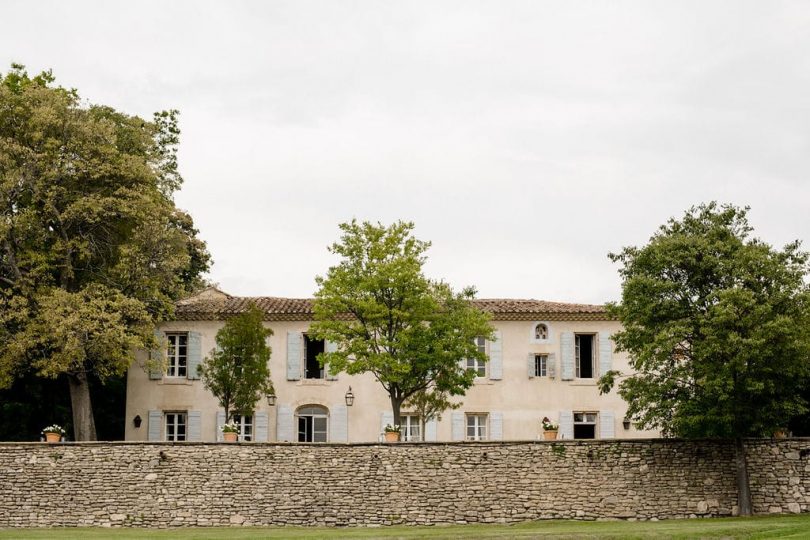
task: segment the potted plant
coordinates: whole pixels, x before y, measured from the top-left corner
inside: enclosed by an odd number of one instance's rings
[[[53,443],[60,442],[62,438],[65,434],[65,430],[61,426],[54,424],[46,427],[41,431],[45,437],[46,442]]]
[[[230,422],[223,425],[221,428],[223,435],[223,440],[226,442],[236,442],[238,439],[239,430],[239,426],[234,422]]]
[[[543,435],[544,440],[556,440],[559,426],[551,422],[547,416],[542,419]]]
[[[400,426],[387,424],[384,429],[385,442],[389,443],[392,442],[398,442],[400,439]]]

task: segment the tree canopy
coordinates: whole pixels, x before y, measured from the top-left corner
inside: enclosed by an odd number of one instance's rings
[[[217,399],[220,405],[224,409],[226,422],[230,421],[234,413],[245,415],[252,414],[256,404],[262,396],[273,393],[273,389],[268,363],[272,352],[267,343],[267,338],[272,335],[273,331],[263,325],[263,312],[253,304],[248,310],[227,320],[216,336],[216,347],[199,367],[202,380],[205,386]]]
[[[209,257],[189,215],[176,208],[172,196],[182,183],[176,156],[179,134],[176,111],[158,112],[150,122],[107,106],[82,103],[77,91],[57,86],[50,71],[31,77],[22,66],[14,65],[0,80],[0,342],[0,386],[6,386],[29,368],[46,377],[66,376],[71,392],[75,438],[80,440],[96,438],[87,379],[89,373],[103,381],[108,376],[123,374],[132,362],[134,348],[152,348],[156,345],[151,328],[155,322],[172,316],[174,301],[200,286],[202,273],[209,267]]]
[[[342,237],[329,250],[340,257],[340,262],[328,270],[326,277],[318,277],[314,308],[315,321],[309,330],[318,337],[335,343],[336,351],[322,354],[320,359],[333,372],[372,373],[389,395],[395,423],[400,424],[400,409],[403,402],[417,393],[428,390],[455,396],[462,395],[473,383],[475,374],[459,365],[463,359],[488,360],[473,342],[477,336],[493,339],[493,330],[487,315],[471,304],[476,291],[471,287],[455,293],[446,283],[425,278],[422,269],[430,243],[413,238],[413,223],[399,221],[389,226],[354,221],[340,225]]]
[[[689,209],[681,220],[671,219],[652,236],[646,247],[626,247],[610,259],[621,264],[622,300],[609,308],[624,326],[614,337],[617,350],[628,352],[633,373],[619,382],[619,393],[629,404],[628,415],[643,428],[659,428],[666,434],[683,437],[718,437],[733,438],[767,436],[786,427],[791,418],[807,410],[801,394],[810,374],[810,291],[806,282],[808,256],[796,241],[779,250],[754,237],[747,218],[748,209],[710,203]],[[620,374],[611,371],[601,380],[603,391],[608,391]]]

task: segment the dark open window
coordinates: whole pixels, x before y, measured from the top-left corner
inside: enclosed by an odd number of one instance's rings
[[[325,376],[325,370],[322,368],[317,359],[318,355],[324,352],[324,341],[315,339],[305,334],[305,356],[306,360],[305,369],[305,379],[323,379]]]
[[[590,334],[577,334],[575,337],[576,359],[576,378],[594,378],[594,335]]]
[[[302,407],[297,411],[298,429],[298,442],[327,442],[328,438],[328,412],[326,408],[315,405]]]
[[[586,413],[574,413],[574,439],[596,439],[596,425],[597,413]]]

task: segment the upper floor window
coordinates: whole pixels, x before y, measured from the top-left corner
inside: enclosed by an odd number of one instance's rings
[[[305,379],[325,379],[325,370],[320,364],[318,360],[318,356],[325,351],[325,344],[324,340],[315,339],[305,334],[304,336],[305,358]]]
[[[534,358],[534,377],[546,377],[548,372],[548,354],[537,354]]]
[[[169,377],[187,377],[188,347],[188,333],[167,333],[168,346],[167,355],[167,370],[166,375]]]
[[[475,372],[476,377],[486,377],[486,365],[485,361],[473,358],[471,359],[467,359],[466,364],[466,369]],[[479,352],[486,355],[486,339],[480,336],[475,338],[474,337],[474,342]]]
[[[187,422],[187,416],[185,412],[168,412],[164,414],[165,434],[164,440],[174,442],[187,440],[187,434],[186,430]]]
[[[417,415],[400,415],[402,441],[417,442],[422,440],[421,433],[421,428],[420,417]]]
[[[594,334],[575,334],[575,352],[576,374],[576,378],[594,378],[594,356],[595,352],[594,347]]]
[[[239,426],[239,434],[238,441],[253,441],[253,417],[250,415],[233,415],[233,422]]]
[[[549,333],[548,326],[544,323],[539,323],[535,325],[534,332],[534,339],[539,341],[543,341],[548,340]]]
[[[472,441],[480,441],[487,440],[487,426],[488,414],[479,414],[466,414],[466,439]]]

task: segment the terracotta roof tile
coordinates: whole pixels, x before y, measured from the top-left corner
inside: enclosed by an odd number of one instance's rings
[[[311,320],[313,299],[309,298],[257,297],[235,297],[215,289],[178,302],[175,316],[177,320],[219,320],[245,311],[252,301],[264,311],[266,320]],[[475,299],[474,304],[484,311],[491,312],[494,320],[609,320],[604,306],[598,305],[552,302],[530,299]]]

